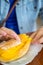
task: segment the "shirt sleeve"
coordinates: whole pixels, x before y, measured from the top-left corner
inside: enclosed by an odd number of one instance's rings
[[[6,17],[8,13],[10,5],[9,0],[0,0],[1,5],[0,6],[1,10],[0,15],[0,22],[2,22]]]

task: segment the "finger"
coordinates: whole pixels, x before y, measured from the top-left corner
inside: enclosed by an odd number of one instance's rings
[[[33,44],[34,43],[43,35],[42,31],[38,31],[36,35],[33,40]]]
[[[34,32],[30,37],[33,39],[35,36],[37,32]]]
[[[35,35],[36,37],[37,32],[35,32],[30,36],[32,39],[31,43],[33,44],[35,42],[33,42]]]
[[[2,36],[3,35],[0,35],[0,39]]]
[[[2,39],[2,35],[0,35],[0,41]]]
[[[39,30],[38,30],[32,34],[30,37],[32,38],[32,43],[35,43],[34,41],[34,39],[36,36]],[[36,42],[36,43],[38,43]]]
[[[43,37],[39,39],[38,42],[39,43],[43,43]]]
[[[13,37],[9,35],[7,35],[3,37],[5,38],[3,39],[8,40],[13,38]]]
[[[5,33],[4,31],[0,29],[0,35],[6,36],[4,35],[6,35],[6,31]]]
[[[9,29],[2,27],[1,29],[7,33],[11,38],[15,38],[16,40],[20,41],[20,39],[18,35],[13,31]]]
[[[0,42],[4,41],[5,37],[6,36],[0,35]]]

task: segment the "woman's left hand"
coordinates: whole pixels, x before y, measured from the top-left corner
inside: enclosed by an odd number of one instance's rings
[[[33,33],[30,37],[33,38],[32,43],[43,43],[43,25],[40,29]]]

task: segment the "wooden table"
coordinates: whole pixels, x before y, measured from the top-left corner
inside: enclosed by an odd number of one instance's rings
[[[29,65],[43,65],[43,48],[41,51],[34,59],[30,64],[26,64]]]

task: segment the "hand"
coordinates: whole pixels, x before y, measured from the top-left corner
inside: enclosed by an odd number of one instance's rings
[[[33,43],[43,43],[43,25],[40,29],[33,33],[30,37],[33,38],[32,44]]]
[[[13,38],[17,40],[18,41],[20,41],[19,37],[14,31],[4,27],[3,27],[1,28],[0,29],[0,40],[11,38]]]

